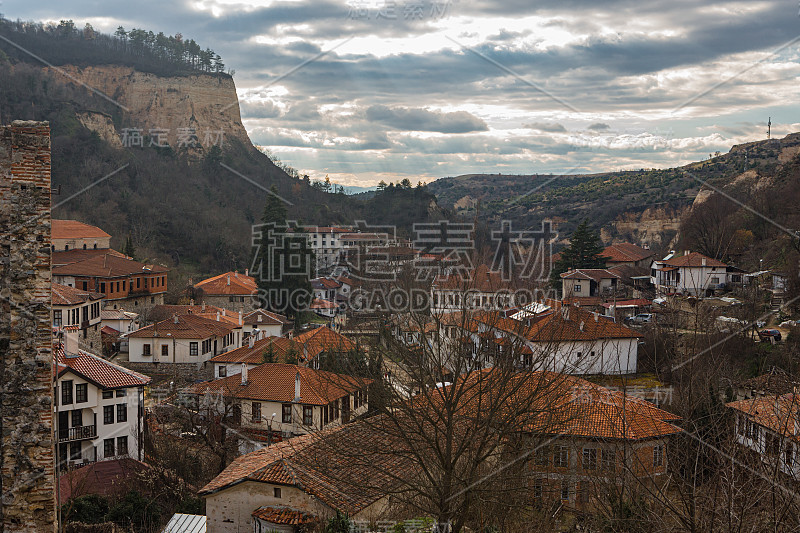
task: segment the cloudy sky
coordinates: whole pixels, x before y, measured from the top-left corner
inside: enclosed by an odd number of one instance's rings
[[[510,0],[358,0],[346,1],[130,0],[123,2],[95,0],[3,0],[0,11],[5,17],[48,21],[69,18],[110,33],[119,25],[173,33],[179,32],[218,52],[235,74],[244,124],[254,143],[265,147],[302,172],[348,185],[369,185],[408,178],[415,182],[468,173],[576,173],[647,167],[667,167],[707,157],[712,151],[727,151],[732,144],[765,138],[767,118],[771,115],[775,137],[800,130],[798,113],[800,25],[797,3],[784,1]]]

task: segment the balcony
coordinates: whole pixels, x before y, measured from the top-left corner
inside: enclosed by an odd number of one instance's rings
[[[97,437],[97,429],[95,424],[90,426],[82,426],[58,430],[58,442],[64,442],[92,439]]]

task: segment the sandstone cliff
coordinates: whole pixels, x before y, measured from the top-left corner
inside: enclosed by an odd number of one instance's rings
[[[148,135],[151,130],[162,130],[170,146],[178,147],[179,129],[193,128],[200,144],[206,147],[236,138],[248,145],[252,144],[242,124],[237,95],[233,79],[225,75],[198,74],[185,76],[163,77],[148,73],[138,72],[129,67],[109,65],[83,67],[68,66],[62,67],[68,74],[86,85],[103,93],[119,104],[123,119],[115,132],[119,138],[122,134],[120,128],[133,127],[142,129],[142,135]],[[104,139],[109,137],[109,121],[85,112],[79,119],[87,128],[97,131]]]

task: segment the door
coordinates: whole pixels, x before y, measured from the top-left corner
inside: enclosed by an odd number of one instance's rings
[[[58,435],[59,439],[64,439],[68,438],[69,432],[69,411],[60,411],[58,414]]]

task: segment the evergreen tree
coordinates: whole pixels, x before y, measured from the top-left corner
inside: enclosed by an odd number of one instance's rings
[[[558,288],[562,285],[560,275],[572,268],[605,268],[607,257],[602,256],[603,246],[598,233],[589,227],[588,220],[584,219],[572,234],[569,246],[562,250],[559,258],[552,267],[550,279],[553,286]]]
[[[304,310],[295,307],[307,300],[310,304],[312,291],[309,278],[313,271],[314,259],[305,234],[297,228],[290,229],[287,225],[287,211],[283,200],[278,197],[277,190],[274,185],[267,198],[262,218],[263,223],[272,226],[264,229],[265,240],[261,248],[261,272],[259,285],[267,294],[267,307],[274,311],[292,317]]]
[[[286,354],[285,361],[286,364],[297,365],[299,361],[298,353],[294,347],[290,347]]]
[[[262,358],[262,363],[275,363],[277,362],[275,350],[271,341],[268,346],[263,353]]]
[[[126,239],[125,246],[124,244],[123,252],[125,255],[135,259],[135,250],[130,233],[129,233]]]

